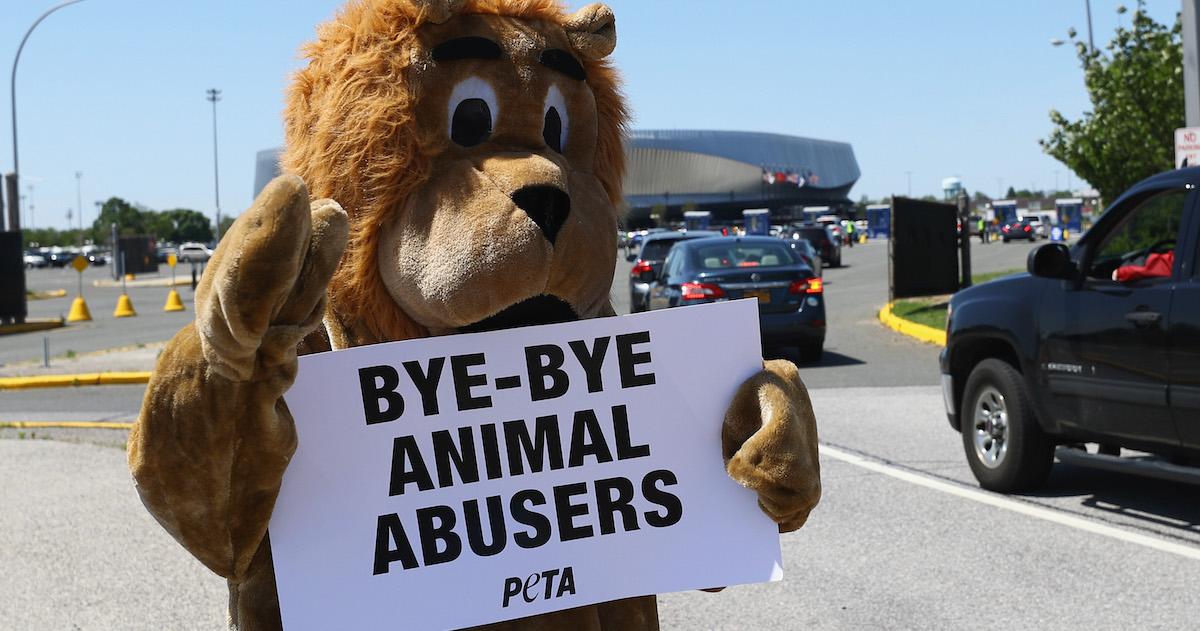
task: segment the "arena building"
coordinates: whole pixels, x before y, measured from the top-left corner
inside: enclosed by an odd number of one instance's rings
[[[836,211],[851,207],[850,190],[861,175],[852,147],[846,143],[767,133],[687,130],[641,130],[631,132],[627,148],[627,172],[624,184],[630,226],[652,225],[651,214],[659,214],[670,222],[682,221],[684,210],[711,210],[715,222],[739,222],[743,209],[770,208],[773,219],[797,219],[804,207],[827,206]],[[255,195],[278,173],[278,148],[257,153]]]

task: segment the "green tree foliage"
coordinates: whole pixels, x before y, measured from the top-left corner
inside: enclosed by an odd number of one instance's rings
[[[1076,42],[1077,54],[1082,64],[1093,109],[1073,122],[1054,109],[1049,113],[1055,128],[1049,137],[1039,142],[1043,150],[1092,184],[1106,199],[1113,199],[1141,179],[1173,167],[1173,148],[1174,130],[1185,125],[1181,23],[1179,17],[1171,27],[1156,22],[1146,14],[1143,3],[1139,1],[1129,28],[1120,28],[1105,52],[1091,51],[1083,42]]]
[[[150,233],[153,227],[152,217],[148,217],[145,211],[121,198],[112,197],[103,203],[97,219],[93,223],[92,232],[105,242],[109,241],[110,226],[115,223],[118,227],[119,236],[130,236]]]
[[[213,225],[203,213],[188,209],[175,209],[158,212],[113,196],[103,203],[97,218],[90,227],[84,228],[83,243],[108,244],[111,240],[111,224],[117,224],[119,236],[151,235],[161,242],[181,243],[191,241],[208,243],[214,240]],[[26,247],[74,246],[80,244],[80,233],[79,229],[58,230],[51,227],[23,231],[23,238]],[[226,217],[222,221],[227,230],[233,219]]]
[[[159,240],[163,240],[178,243],[191,241],[207,243],[214,239],[212,225],[204,214],[194,210],[186,209],[175,209],[159,213],[159,219],[165,229],[169,224],[169,231],[156,230],[155,234]]]

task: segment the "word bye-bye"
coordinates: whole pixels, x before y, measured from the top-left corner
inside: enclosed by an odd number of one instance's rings
[[[649,331],[626,334],[596,338],[589,346],[584,340],[571,341],[564,347],[552,344],[530,346],[524,349],[528,390],[532,401],[550,400],[564,395],[570,390],[570,377],[563,368],[569,356],[578,363],[585,374],[588,392],[595,393],[604,391],[602,368],[610,356],[609,349],[614,345],[622,389],[653,385],[656,379],[653,372],[639,372],[638,366],[652,362],[649,351],[638,352],[634,347],[651,342]],[[438,386],[449,362],[458,412],[492,407],[492,396],[477,394],[476,390],[485,387],[489,381],[488,375],[479,369],[487,364],[484,352],[430,359],[423,365],[418,361],[406,361],[401,364],[406,375],[419,394],[424,416],[438,415],[442,408],[438,395]],[[371,425],[396,421],[406,412],[406,401],[400,392],[401,374],[395,366],[382,365],[363,368],[358,371],[366,424]],[[497,391],[520,386],[521,376],[498,377],[494,382]]]

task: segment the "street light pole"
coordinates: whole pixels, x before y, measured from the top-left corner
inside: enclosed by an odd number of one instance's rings
[[[83,225],[83,216],[81,202],[81,184],[82,172],[76,170],[75,175],[77,183],[77,207],[79,226],[79,243],[81,250],[84,244]]]
[[[17,49],[12,68],[10,82],[12,130],[13,152],[13,174],[8,180],[8,193],[11,204],[16,204],[19,182],[19,161],[17,123],[16,79],[18,66],[23,48],[32,33],[41,22],[52,13],[67,6],[83,1],[84,0],[69,0],[53,7],[46,11],[32,24],[24,35]],[[17,226],[9,226],[15,230]]]
[[[215,88],[207,90],[207,100],[212,103],[213,117],[212,116],[213,124],[214,182],[216,213],[216,232],[217,240],[219,243],[221,236],[221,223],[219,193],[219,174],[218,151],[217,118],[217,113],[216,104],[220,100],[221,91]]]
[[[1089,43],[1089,52],[1094,54],[1095,50],[1093,35],[1092,18],[1090,3],[1090,0],[1085,0],[1085,4],[1087,19]]]

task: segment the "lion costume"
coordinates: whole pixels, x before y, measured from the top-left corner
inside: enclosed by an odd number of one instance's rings
[[[294,77],[287,99],[285,175],[271,183],[224,237],[196,292],[196,319],[173,338],[159,360],[129,445],[129,462],[143,502],[164,528],[208,568],[229,580],[229,627],[249,631],[281,628],[280,615],[267,528],[285,469],[297,445],[294,424],[282,397],[297,373],[297,355],[403,339],[608,316],[624,162],[623,133],[627,117],[615,72],[606,59],[616,45],[613,12],[597,3],[568,16],[554,0],[354,0],[304,49],[311,62]],[[722,435],[727,471],[735,480],[758,493],[761,507],[785,532],[801,527],[820,497],[816,430],[810,400],[793,364],[768,361],[762,372],[742,385],[726,413]],[[654,595],[562,611],[491,626],[497,629],[655,629],[659,625]]]

